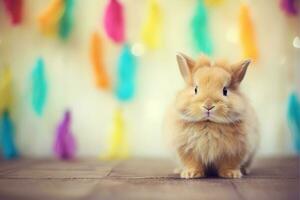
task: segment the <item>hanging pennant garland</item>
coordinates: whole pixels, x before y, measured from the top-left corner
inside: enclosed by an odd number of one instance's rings
[[[46,9],[42,11],[40,15],[38,17],[38,25],[41,32],[46,35],[53,35],[57,32],[58,28],[58,24],[64,11],[64,0],[52,0],[51,2]]]
[[[162,22],[162,13],[158,3],[157,0],[149,0],[148,16],[147,17],[145,23],[142,28],[142,40],[143,44],[150,49],[153,49],[158,48],[161,42]]]
[[[117,98],[121,101],[128,101],[132,99],[135,93],[135,81],[136,69],[137,65],[135,56],[131,53],[129,44],[125,44],[121,50],[121,54],[118,61],[118,79],[116,92]]]
[[[213,46],[211,36],[209,29],[208,19],[207,10],[203,2],[203,0],[198,0],[198,5],[197,3],[196,11],[191,23],[192,27],[192,35],[197,51],[203,52],[204,53],[210,56],[213,52]]]
[[[293,136],[294,144],[295,142],[295,147],[297,152],[300,153],[300,102],[297,96],[296,92],[292,92],[289,97],[288,104],[288,111],[287,115],[288,119],[288,124]]]
[[[129,149],[126,137],[127,139],[125,131],[123,113],[120,107],[115,110],[113,122],[113,129],[111,134],[111,138],[109,138],[108,145],[109,143],[108,152],[103,156],[100,157],[103,159],[109,160],[120,159],[125,159],[129,157]]]
[[[67,39],[69,36],[71,32],[73,24],[73,16],[74,0],[64,0],[64,11],[62,16],[60,20],[59,29],[59,34],[62,39]]]
[[[55,140],[54,145],[54,152],[58,159],[67,160],[72,159],[75,157],[76,149],[76,144],[75,139],[71,131],[71,124],[72,120],[71,117],[71,113],[70,111],[66,111],[62,120],[58,125],[56,132]]]
[[[0,126],[0,138],[2,150],[3,157],[6,159],[12,159],[18,157],[18,153],[15,145],[14,136],[15,132],[13,123],[10,117],[10,115],[8,111],[7,110],[1,115]]]
[[[292,16],[296,16],[297,15],[299,11],[297,7],[296,8],[297,0],[281,0],[280,5],[281,9],[288,15]]]
[[[240,28],[240,38],[244,56],[245,58],[249,59],[249,58],[253,60],[253,61],[257,61],[259,57],[258,52],[256,41],[255,34],[254,26],[251,17],[249,7],[246,5],[241,5],[240,10],[239,20]]]
[[[11,92],[12,88],[11,89],[12,82],[11,84],[12,80],[11,72],[9,67],[6,67],[1,70],[0,71],[0,115],[5,111],[3,110],[9,109],[10,106],[12,101],[12,96]]]
[[[17,25],[21,23],[22,19],[22,18],[23,0],[4,0],[5,7],[7,12],[10,16],[12,25]]]
[[[124,42],[125,36],[125,26],[123,10],[123,5],[118,1],[120,0],[109,0],[109,2],[106,8],[104,16],[104,29],[108,37],[117,43],[121,43]]]
[[[36,114],[41,115],[42,115],[46,101],[47,93],[47,85],[45,73],[45,66],[43,58],[39,57],[41,58],[38,58],[32,72],[31,79],[32,77],[32,105],[34,110]]]
[[[94,32],[91,37],[90,46],[90,58],[93,68],[94,76],[95,74],[96,84],[97,86],[102,89],[108,89],[109,87],[109,78],[106,71],[104,64],[104,58],[103,53],[104,55],[103,49],[102,38],[101,38],[99,33],[95,32]]]

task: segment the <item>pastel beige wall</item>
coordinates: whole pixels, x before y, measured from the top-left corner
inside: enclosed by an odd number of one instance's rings
[[[80,156],[97,156],[105,150],[114,110],[119,104],[112,93],[98,90],[95,86],[88,53],[91,33],[97,29],[102,32],[102,20],[103,12],[106,0],[75,1],[75,22],[71,37],[66,43],[55,37],[51,38],[45,37],[38,32],[36,21],[36,15],[50,2],[46,0],[27,0],[25,6],[25,20],[20,27],[11,27],[2,6],[0,6],[0,66],[7,64],[11,66],[13,70],[15,97],[13,112],[13,118],[16,122],[17,136],[17,143],[20,150],[25,156],[52,156],[52,146],[56,124],[61,119],[63,111],[67,108],[72,109],[73,119],[72,128],[78,143]],[[161,48],[151,52],[146,52],[138,58],[137,82],[137,91],[135,99],[129,103],[123,104],[130,145],[132,154],[136,156],[168,156],[161,135],[162,120],[165,108],[174,96],[175,92],[183,86],[183,82],[180,77],[175,60],[175,54],[178,50],[196,57],[190,37],[189,27],[190,19],[196,6],[196,0],[175,1],[171,0],[160,0],[164,16],[163,31],[163,38]],[[285,114],[286,101],[288,93],[293,87],[292,69],[296,66],[296,57],[300,55],[298,50],[292,47],[292,41],[295,36],[300,34],[299,27],[299,19],[288,18],[279,10],[278,1],[270,0],[253,0],[249,1],[255,26],[260,54],[260,60],[251,67],[243,86],[257,110],[261,122],[262,140],[260,154],[280,154],[293,153],[290,135],[287,129]],[[241,49],[238,36],[238,19],[239,1],[225,0],[224,5],[209,9],[210,26],[215,48],[215,58],[226,58],[233,62],[239,60],[241,56]],[[29,97],[29,76],[37,56],[43,56],[46,63],[46,71],[49,84],[49,93],[43,117],[37,117],[32,110]],[[123,0],[126,14],[126,32],[128,40],[133,45],[139,43],[141,25],[145,16],[147,1],[143,0]],[[106,65],[113,82],[116,82],[116,65],[120,47],[106,39],[105,44]]]

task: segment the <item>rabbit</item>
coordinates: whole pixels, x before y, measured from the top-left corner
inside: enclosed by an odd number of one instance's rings
[[[183,168],[180,172],[180,177],[185,179],[205,177],[210,169],[214,169],[219,177],[226,178],[241,178],[243,174],[249,174],[251,163],[259,144],[259,134],[258,121],[254,110],[243,93],[240,90],[239,86],[245,75],[251,60],[245,60],[232,65],[222,61],[211,62],[210,59],[203,55],[196,61],[180,52],[176,56],[180,71],[185,83],[185,88],[179,91],[174,101],[166,113],[165,127],[167,132],[167,138],[170,142],[172,149],[176,151]]]

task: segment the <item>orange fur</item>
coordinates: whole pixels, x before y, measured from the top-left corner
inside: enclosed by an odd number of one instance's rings
[[[175,101],[167,113],[166,122],[166,130],[171,141],[172,146],[177,152],[184,167],[181,173],[181,178],[190,178],[203,177],[206,170],[211,166],[217,169],[219,176],[227,178],[239,178],[242,176],[241,171],[248,171],[249,165],[257,147],[259,138],[258,131],[258,124],[254,110],[240,90],[239,85],[243,79],[250,61],[244,61],[231,66],[225,62],[208,62],[207,58],[200,57],[198,61],[194,62],[185,60],[190,58],[180,53],[177,57],[179,66],[187,86],[178,93]],[[223,94],[223,87],[229,88],[227,96]],[[197,86],[197,93],[194,92]],[[209,112],[208,107],[211,109]]]

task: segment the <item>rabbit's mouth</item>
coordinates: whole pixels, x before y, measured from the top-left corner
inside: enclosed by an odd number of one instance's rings
[[[220,123],[224,123],[224,120],[221,119],[219,115],[218,117],[218,114],[212,111],[205,111],[203,114],[202,122],[203,121],[211,122]]]
[[[208,119],[211,115],[211,112],[209,111],[208,110],[205,114]]]
[[[211,114],[207,114],[204,118],[204,121],[213,122],[214,121],[212,117],[211,118]]]
[[[223,122],[218,115],[219,114],[215,111],[217,110],[197,110],[197,112],[192,112],[189,110],[186,110],[179,112],[179,114],[181,118],[182,119],[189,122],[206,122],[206,121],[218,123]]]
[[[210,110],[205,110],[203,113],[205,120],[211,121],[212,120],[214,111]]]

